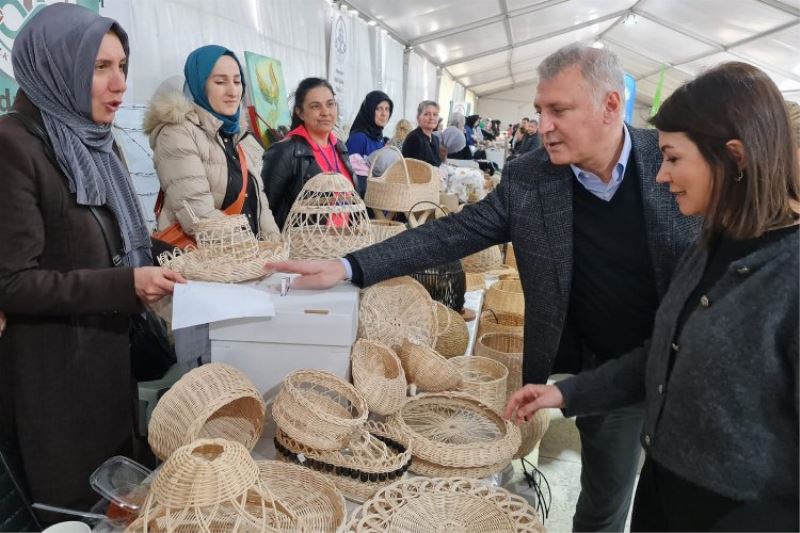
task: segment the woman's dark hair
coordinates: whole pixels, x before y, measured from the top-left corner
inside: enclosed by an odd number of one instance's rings
[[[335,98],[335,93],[332,86],[327,80],[321,78],[311,77],[301,81],[294,93],[293,98],[291,130],[303,124],[303,120],[299,118],[298,110],[302,111],[303,106],[307,93],[311,90],[318,87],[325,87],[330,90]]]
[[[756,238],[771,228],[790,223],[797,218],[797,210],[800,205],[800,173],[787,110],[781,93],[774,83],[763,71],[746,63],[728,62],[711,69],[677,89],[661,106],[658,112],[649,122],[659,130],[669,132],[683,132],[695,144],[712,169],[712,193],[704,224],[702,240],[707,243],[712,236],[722,232],[735,239]],[[744,145],[745,165],[741,172],[726,143],[737,138]]]

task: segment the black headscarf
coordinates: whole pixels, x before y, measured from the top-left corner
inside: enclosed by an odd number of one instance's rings
[[[479,115],[475,114],[476,115],[471,115],[466,117],[465,121],[466,125],[472,128],[474,128],[480,117]]]
[[[380,103],[385,101],[389,103],[390,117],[393,111],[393,102],[387,94],[379,90],[375,90],[367,94],[359,109],[358,113],[351,127],[350,134],[354,133],[358,131],[364,132],[367,136],[375,140],[381,140],[383,137],[383,128],[376,125],[374,120],[376,109]]]

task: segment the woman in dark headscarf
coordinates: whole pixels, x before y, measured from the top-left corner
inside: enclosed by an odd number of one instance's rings
[[[153,302],[172,292],[175,281],[184,281],[177,273],[152,265],[149,233],[130,177],[114,143],[110,127],[126,89],[128,38],[118,23],[77,5],[56,3],[42,9],[19,33],[11,53],[19,90],[11,113],[0,118],[0,142],[6,155],[0,161],[0,308],[7,313],[8,325],[0,340],[0,442],[11,443],[19,449],[25,479],[33,501],[85,510],[98,500],[87,483],[90,473],[111,455],[132,453],[135,396],[129,349],[130,314],[141,313],[143,303]],[[57,515],[39,515],[43,522],[55,521]]]
[[[387,139],[383,134],[383,129],[389,121],[393,111],[393,103],[387,94],[381,91],[375,90],[367,94],[359,109],[356,117],[351,127],[350,132],[346,145],[355,171],[359,168],[354,157],[360,156],[364,162],[369,161],[370,154],[386,146]],[[358,192],[363,196],[366,191],[366,174],[364,170],[356,172],[358,179],[356,185]]]

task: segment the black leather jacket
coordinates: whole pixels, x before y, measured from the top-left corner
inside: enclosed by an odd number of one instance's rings
[[[282,230],[291,207],[305,183],[313,177],[323,171],[315,160],[313,150],[301,136],[292,136],[283,141],[273,144],[265,151],[263,158],[262,177],[267,198],[277,224]],[[344,142],[337,140],[336,149],[347,171],[354,177],[353,170],[349,161],[349,154]]]

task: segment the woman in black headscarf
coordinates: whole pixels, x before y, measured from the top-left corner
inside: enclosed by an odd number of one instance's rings
[[[19,90],[12,111],[0,119],[0,143],[6,156],[0,159],[0,307],[7,315],[8,325],[0,340],[0,441],[19,449],[24,477],[33,501],[76,509],[88,509],[98,500],[87,482],[93,470],[112,455],[132,453],[135,397],[129,348],[130,316],[172,291],[175,282],[184,281],[177,273],[152,265],[149,234],[133,184],[113,140],[111,125],[126,88],[128,37],[118,23],[74,4],[56,3],[42,9],[18,34],[11,55]],[[59,515],[39,514],[44,523],[56,521]]]
[[[385,146],[388,139],[383,135],[383,129],[390,119],[393,109],[393,103],[387,94],[381,91],[376,90],[368,93],[362,103],[351,127],[350,134],[346,144],[350,157],[360,156],[366,164],[369,155]],[[366,191],[366,176],[363,171],[357,173],[356,188],[363,197]],[[360,165],[355,164],[354,170],[358,169]]]

